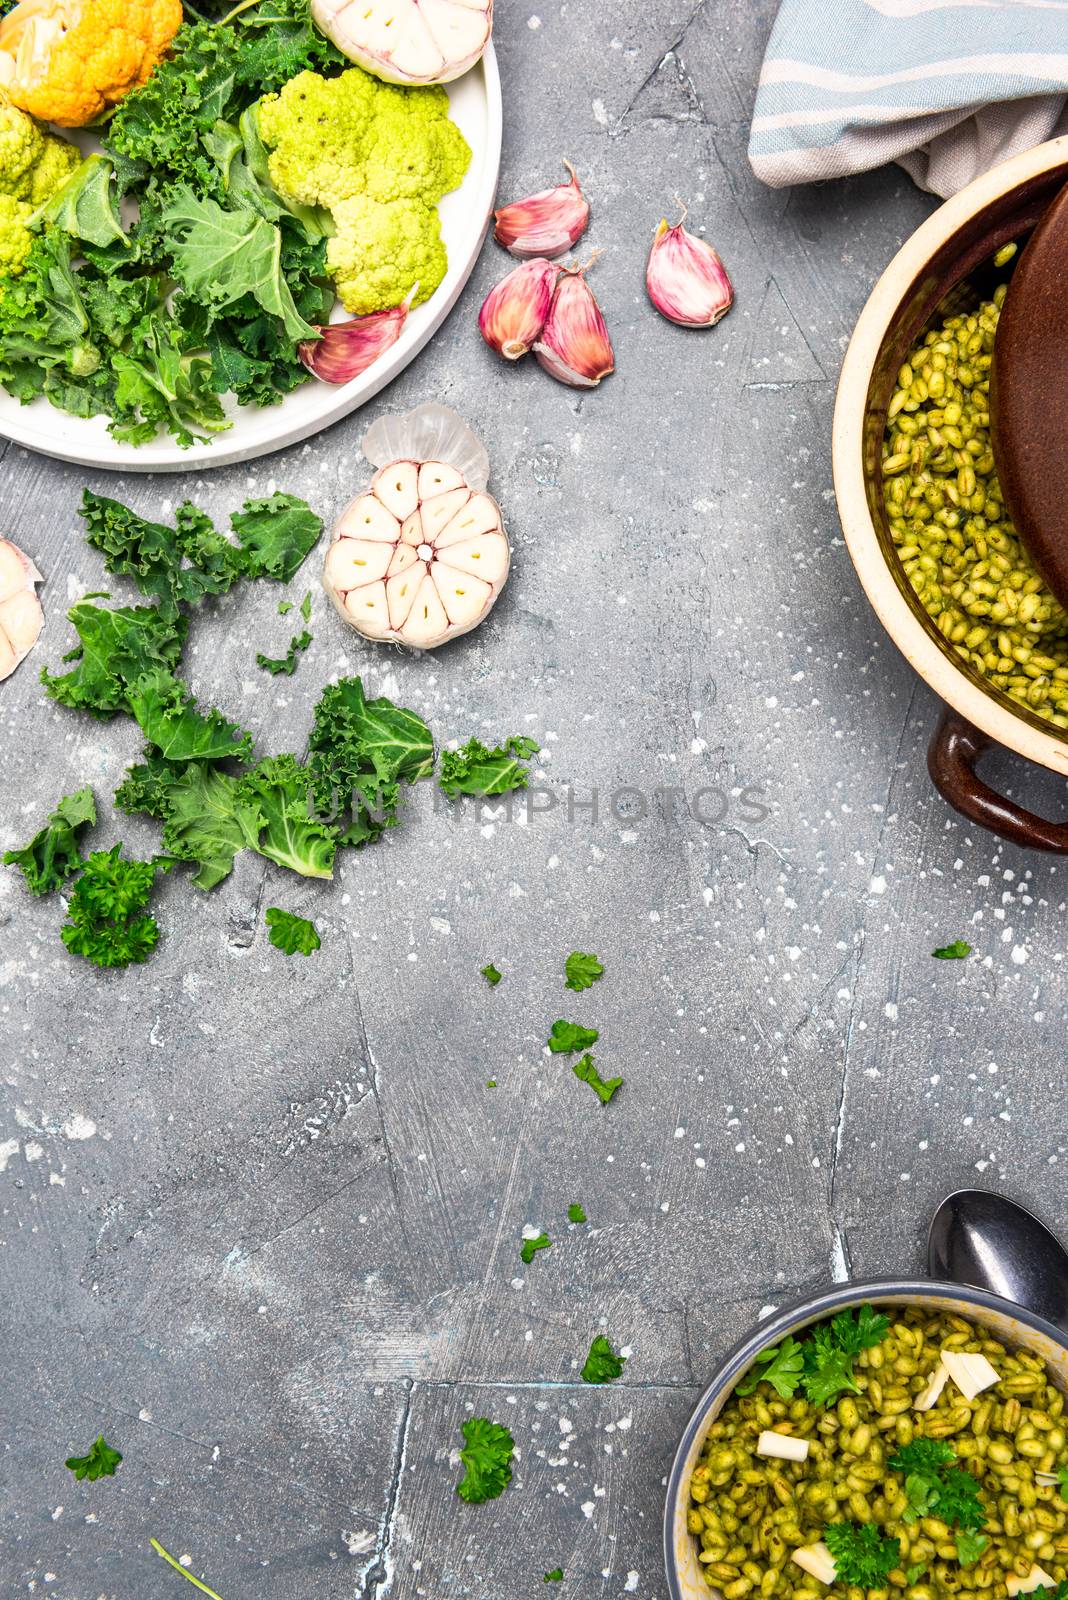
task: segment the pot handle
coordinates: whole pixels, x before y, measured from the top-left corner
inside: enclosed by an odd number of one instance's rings
[[[939,793],[956,811],[969,820],[1022,847],[1068,854],[1068,824],[1052,822],[1030,812],[985,784],[976,774],[977,763],[992,743],[988,737],[954,710],[947,707],[930,742],[927,761],[929,774]]]

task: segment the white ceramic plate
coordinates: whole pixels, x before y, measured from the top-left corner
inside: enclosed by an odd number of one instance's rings
[[[499,72],[492,43],[478,65],[448,88],[451,114],[472,148],[472,162],[461,188],[441,201],[440,214],[449,263],[447,275],[432,298],[411,313],[398,342],[366,372],[345,386],[310,381],[273,408],[239,407],[226,401],[234,426],[211,443],[182,449],[168,436],[138,447],[116,441],[107,431],[106,418],[80,419],[58,410],[42,397],[26,407],[0,389],[0,435],[36,452],[93,467],[128,472],[176,472],[205,469],[249,460],[309,437],[365,404],[409,364],[447,318],[469,277],[484,242],[496,192],[502,141],[502,104]]]

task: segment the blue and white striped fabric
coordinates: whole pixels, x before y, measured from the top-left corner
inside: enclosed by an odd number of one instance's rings
[[[837,177],[898,160],[921,186],[945,197],[1003,159],[1068,129],[1064,100],[1068,84],[1068,0],[783,0],[767,47],[753,117],[749,154],[756,176],[773,187]]]

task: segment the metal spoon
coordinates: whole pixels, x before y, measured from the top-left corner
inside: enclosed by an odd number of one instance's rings
[[[986,1289],[1031,1310],[1068,1334],[1068,1251],[1039,1218],[1004,1195],[967,1188],[950,1194],[939,1206],[931,1222],[928,1239],[928,1270],[934,1278]]]

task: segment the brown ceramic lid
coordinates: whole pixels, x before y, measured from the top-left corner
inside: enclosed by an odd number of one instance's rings
[[[1053,201],[1036,226],[1011,279],[996,333],[991,382],[992,437],[995,459],[1005,505],[1032,560],[1062,605],[1068,606],[1068,184]]]

